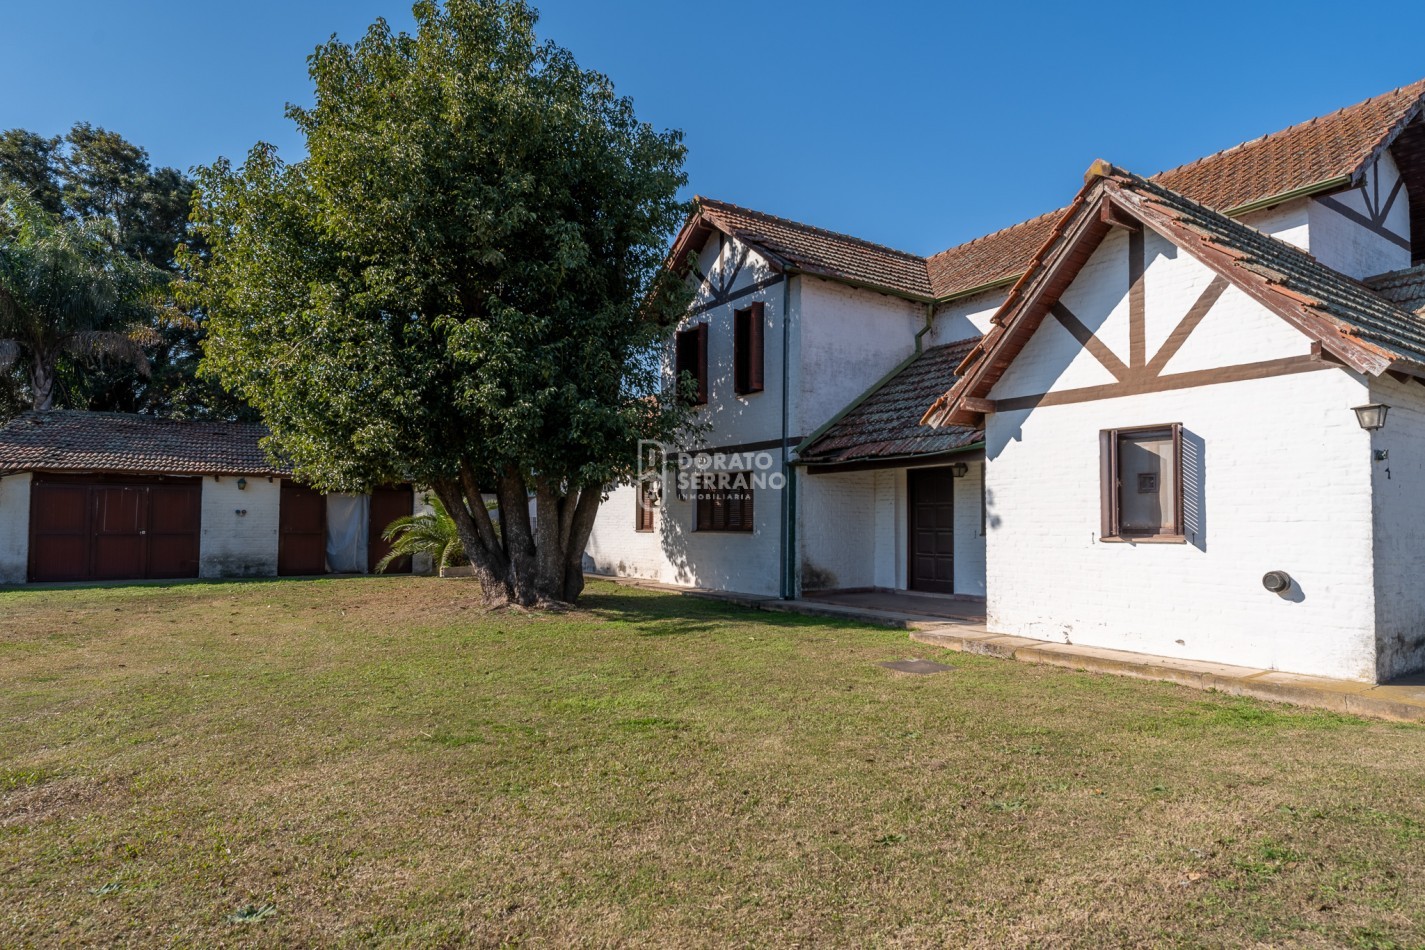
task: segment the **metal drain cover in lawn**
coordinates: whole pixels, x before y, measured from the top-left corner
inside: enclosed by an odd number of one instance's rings
[[[921,675],[927,675],[955,669],[954,667],[922,659],[905,659],[896,661],[883,662],[878,665],[898,672]]]

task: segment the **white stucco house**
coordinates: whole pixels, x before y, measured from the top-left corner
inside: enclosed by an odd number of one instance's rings
[[[772,453],[785,488],[714,494],[667,491],[650,508],[637,487],[618,487],[602,510],[587,553],[593,570],[689,585],[791,597],[817,590],[919,590],[985,598],[988,628],[1025,637],[1371,681],[1425,668],[1425,587],[1414,576],[1425,561],[1425,283],[1425,81],[1144,179],[1099,161],[1069,206],[925,259],[715,201],[701,200],[669,259],[698,283],[698,300],[670,342],[670,367],[698,377],[707,451]],[[752,387],[747,362],[763,360]]]
[[[367,495],[321,494],[293,480],[289,469],[272,461],[260,444],[267,431],[260,425],[215,421],[187,421],[118,413],[52,411],[23,413],[0,427],[0,584],[148,579],[302,576],[330,573],[367,573],[391,550],[380,534],[391,521],[419,510],[421,501],[409,485],[381,488]],[[395,563],[393,568],[410,572],[410,563]]]

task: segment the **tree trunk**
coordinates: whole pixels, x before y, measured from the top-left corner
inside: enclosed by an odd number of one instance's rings
[[[54,359],[40,352],[33,354],[30,372],[30,381],[34,410],[45,412],[53,410],[54,398],[55,374]]]
[[[507,470],[498,481],[495,493],[499,502],[499,533],[494,532],[474,479],[467,468],[458,484],[452,480],[432,486],[453,518],[488,605],[511,603],[528,607],[546,607],[575,601],[583,590],[583,556],[602,497],[602,487],[595,485],[567,491],[541,476],[532,479],[536,519],[530,521],[528,482],[517,470]]]
[[[480,494],[476,493],[473,504],[467,507],[465,493],[453,482],[436,482],[432,487],[454,522],[467,557],[481,586],[485,602],[492,605],[508,602],[512,593],[507,583],[508,567],[500,550],[487,546],[477,523],[482,517],[487,523],[489,517]],[[487,536],[494,537],[492,528]]]

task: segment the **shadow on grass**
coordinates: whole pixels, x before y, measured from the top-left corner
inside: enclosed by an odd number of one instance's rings
[[[579,599],[578,608],[605,620],[639,625],[642,636],[658,637],[682,635],[711,631],[732,623],[754,623],[761,627],[791,631],[829,626],[886,633],[887,627],[856,621],[762,610],[709,598],[660,592],[636,592],[621,588],[610,590],[592,588],[586,590]]]

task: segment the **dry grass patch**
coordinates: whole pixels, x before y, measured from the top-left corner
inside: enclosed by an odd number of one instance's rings
[[[937,653],[888,631],[594,584],[579,611],[563,615],[484,614],[463,582],[397,578],[10,591],[0,597],[0,945],[71,943],[494,945],[513,943],[989,945],[1143,943],[1411,946],[1425,938],[1425,730],[1202,694],[1184,688],[955,655],[953,671],[917,678],[878,668],[878,662]]]

